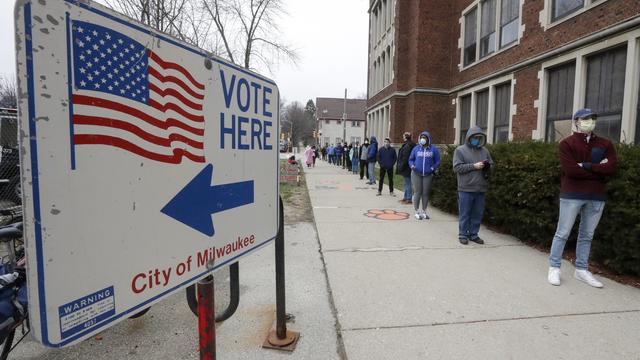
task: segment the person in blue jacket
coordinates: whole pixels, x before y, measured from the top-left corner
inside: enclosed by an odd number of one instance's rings
[[[432,183],[433,175],[440,165],[440,156],[439,149],[433,145],[431,135],[426,130],[420,135],[418,144],[413,149],[409,158],[409,165],[412,171],[411,176],[413,191],[413,201],[415,212],[415,218],[419,220],[430,219],[426,212]],[[421,202],[421,210],[419,206]]]
[[[327,152],[328,154],[329,164],[333,164],[334,163],[335,149],[332,143],[328,148]]]
[[[384,183],[385,174],[388,174],[389,182],[389,190],[391,196],[395,196],[393,190],[393,169],[395,164],[397,160],[397,155],[395,149],[391,146],[389,138],[385,138],[383,147],[379,149],[378,154],[378,161],[380,165],[380,175],[378,191],[377,196],[381,196],[381,194]]]
[[[376,184],[374,172],[376,161],[377,163],[378,145],[377,140],[375,136],[371,136],[370,140],[370,144],[367,151],[368,171],[369,177],[369,181],[365,184],[371,185]]]
[[[335,155],[336,163],[334,163],[338,166],[342,166],[343,154],[344,149],[343,148],[341,143],[337,143],[335,149]]]

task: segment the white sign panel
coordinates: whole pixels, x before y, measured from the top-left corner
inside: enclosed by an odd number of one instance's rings
[[[208,266],[223,267],[276,238],[278,219],[278,88],[273,81],[221,60],[91,2],[37,0],[16,3],[16,36],[22,169],[31,325],[37,338],[47,346],[60,347],[80,341],[141,310],[211,272]]]

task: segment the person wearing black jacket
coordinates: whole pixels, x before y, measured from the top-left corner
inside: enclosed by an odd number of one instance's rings
[[[402,176],[404,181],[404,197],[400,201],[401,203],[408,204],[412,204],[412,196],[413,196],[411,180],[411,169],[409,165],[409,158],[412,151],[416,144],[412,142],[411,135],[408,131],[403,134],[404,143],[398,152],[398,159],[396,167],[396,173]]]
[[[367,180],[369,179],[368,170],[367,153],[368,155],[369,139],[365,137],[363,145],[360,147],[358,157],[359,157],[360,179],[362,181],[366,173]]]
[[[397,159],[397,155],[395,149],[391,147],[389,138],[384,138],[384,146],[378,150],[378,161],[380,165],[380,179],[379,183],[377,196],[380,196],[384,183],[385,174],[387,174],[389,178],[389,187],[390,195],[394,197],[393,178],[393,168],[395,164]]]

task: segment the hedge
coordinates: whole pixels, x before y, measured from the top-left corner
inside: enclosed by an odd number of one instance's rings
[[[502,144],[488,145],[495,163],[491,177],[483,222],[524,241],[537,243],[545,247],[550,247],[557,223],[560,181],[560,167],[557,153],[558,145],[532,141]],[[591,258],[620,273],[640,275],[640,146],[617,145],[619,161],[616,177],[611,178],[607,186],[609,199],[606,204],[604,214],[596,231],[592,245]],[[457,213],[457,185],[456,176],[452,169],[452,157],[455,146],[449,146],[442,149],[442,166],[434,184],[431,201],[434,206],[451,213]],[[575,246],[572,242],[576,239],[578,220],[567,247]]]

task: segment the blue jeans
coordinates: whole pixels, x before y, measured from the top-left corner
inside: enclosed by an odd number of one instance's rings
[[[459,239],[465,238],[471,240],[477,239],[482,219],[485,206],[485,192],[458,192],[459,198],[458,205],[459,203]]]
[[[404,200],[412,200],[413,193],[412,189],[411,176],[403,176],[404,184]]]
[[[352,163],[352,169],[351,169],[354,174],[358,172],[358,168],[359,162],[356,156],[351,159]]]
[[[368,166],[369,182],[373,184],[376,184],[374,171],[375,167],[375,161],[373,161],[368,163]]]
[[[565,199],[560,198],[559,218],[557,228],[553,241],[550,253],[549,262],[551,267],[560,267],[564,248],[572,229],[578,214],[580,214],[580,220],[578,236],[576,248],[576,269],[581,270],[587,270],[591,244],[595,230],[603,213],[605,202],[593,200]]]

